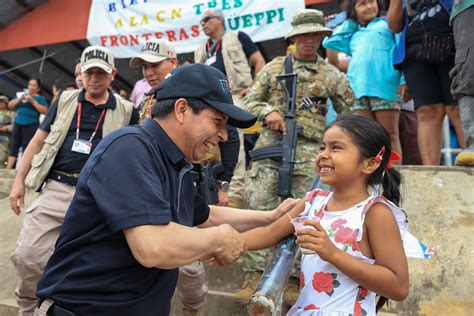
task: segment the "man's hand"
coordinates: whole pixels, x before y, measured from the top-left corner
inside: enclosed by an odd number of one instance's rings
[[[282,116],[276,111],[271,111],[265,118],[265,120],[269,129],[274,132],[278,132],[280,130],[282,131],[283,135],[286,135],[287,131],[286,125],[284,120]]]
[[[21,212],[21,208],[25,207],[24,206],[24,200],[25,190],[24,183],[17,181],[15,181],[12,187],[12,189],[9,196],[11,208],[16,215],[19,215]]]
[[[270,212],[271,216],[272,222],[278,219],[282,216],[284,215],[296,206],[301,200],[300,198],[296,199],[292,198],[286,198],[280,205]]]
[[[234,262],[246,253],[246,246],[245,239],[233,228],[227,224],[223,224],[218,227],[220,228],[221,244],[213,254],[214,259],[209,261],[209,265],[213,266],[216,265],[226,265]]]
[[[216,205],[219,206],[227,206],[229,202],[228,193],[220,190],[218,192],[218,201]]]

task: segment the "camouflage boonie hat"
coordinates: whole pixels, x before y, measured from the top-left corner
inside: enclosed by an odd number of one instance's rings
[[[287,39],[296,35],[315,32],[320,33],[324,36],[328,36],[332,34],[332,30],[325,26],[325,22],[323,12],[318,10],[312,9],[305,9],[294,16],[291,23],[292,28],[288,34],[286,34],[285,39]]]

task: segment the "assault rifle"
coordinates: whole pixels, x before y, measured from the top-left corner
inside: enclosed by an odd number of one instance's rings
[[[288,73],[276,77],[279,82],[284,88],[287,99],[287,111],[285,115],[285,122],[287,129],[287,134],[282,136],[282,146],[275,146],[255,149],[249,152],[252,160],[255,161],[272,158],[282,158],[282,163],[279,169],[279,174],[278,195],[283,199],[285,199],[292,196],[291,192],[293,171],[295,159],[297,135],[303,127],[296,124],[295,112],[296,108],[295,100],[296,96],[296,92],[297,74],[293,73]]]
[[[191,171],[194,177],[194,181],[198,190],[201,195],[205,200],[208,205],[214,205],[219,201],[218,196],[218,186],[216,177],[224,171],[224,166],[221,162],[213,164],[207,163],[200,165],[195,165],[195,168]]]

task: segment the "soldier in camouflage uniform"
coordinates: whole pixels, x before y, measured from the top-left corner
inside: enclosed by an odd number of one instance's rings
[[[1,95],[0,98],[0,163],[2,167],[4,167],[8,158],[10,150],[11,144],[11,134],[13,123],[12,125],[13,119],[13,112],[8,109],[8,97]]]
[[[294,197],[303,197],[313,179],[315,167],[315,156],[319,149],[325,125],[325,121],[328,110],[327,99],[331,99],[335,109],[339,114],[348,111],[354,101],[354,96],[345,75],[318,55],[317,51],[324,36],[330,35],[332,31],[324,25],[324,18],[321,11],[311,9],[307,9],[295,15],[292,21],[292,28],[286,37],[294,41],[296,48],[295,54],[291,56],[293,72],[297,73],[296,104],[296,123],[304,127],[297,137],[296,156],[292,181],[292,193]],[[285,73],[285,57],[277,57],[265,66],[256,77],[245,100],[246,109],[257,116],[266,125],[257,142],[255,148],[269,147],[281,144],[282,136],[280,130],[286,130],[284,119],[287,104],[284,89],[277,81],[276,76]],[[266,159],[253,162],[246,187],[246,192],[250,209],[269,210],[274,208],[280,202],[277,194],[278,182],[278,169],[281,164],[281,159]],[[244,258],[244,270],[248,272],[263,271],[270,258],[270,251],[252,252]],[[250,295],[256,279],[260,277],[255,273],[247,274],[247,281],[241,291],[236,294],[238,299]],[[285,301],[292,302],[296,292],[288,300],[285,293]]]

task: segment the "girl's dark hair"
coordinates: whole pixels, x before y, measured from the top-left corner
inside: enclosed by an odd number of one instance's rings
[[[348,18],[352,19],[356,23],[360,24],[358,20],[357,19],[355,8],[356,4],[358,0],[346,0],[343,5],[342,7],[343,9],[346,13]],[[378,6],[378,10],[377,17],[381,17],[381,13],[384,9],[385,4],[383,0],[376,0]]]
[[[380,166],[369,178],[369,185],[374,186],[382,185],[383,191],[383,196],[398,206],[401,198],[400,193],[401,175],[395,168],[386,168],[392,151],[390,137],[388,133],[380,124],[375,121],[356,114],[344,114],[338,116],[335,121],[325,128],[326,130],[333,126],[337,126],[341,128],[353,139],[359,150],[363,159],[375,157],[384,146],[385,149]]]
[[[151,112],[151,117],[153,118],[157,117],[158,118],[163,118],[173,111],[175,102],[179,99],[175,98],[173,99],[167,99],[159,101],[152,107]],[[186,98],[189,106],[194,114],[199,114],[203,110],[209,106],[203,101],[198,99],[190,98]]]
[[[326,130],[333,126],[337,126],[343,129],[353,140],[356,144],[360,152],[363,159],[374,157],[379,153],[381,149],[385,146],[385,151],[382,157],[381,166],[373,173],[369,179],[369,184],[373,186],[382,184],[383,191],[382,195],[389,200],[398,206],[401,198],[400,190],[400,186],[402,179],[401,175],[396,169],[387,167],[392,150],[390,137],[387,131],[377,122],[368,118],[354,114],[344,114],[339,116],[330,125],[326,127]],[[381,295],[376,305],[376,312],[385,305],[389,300]]]

